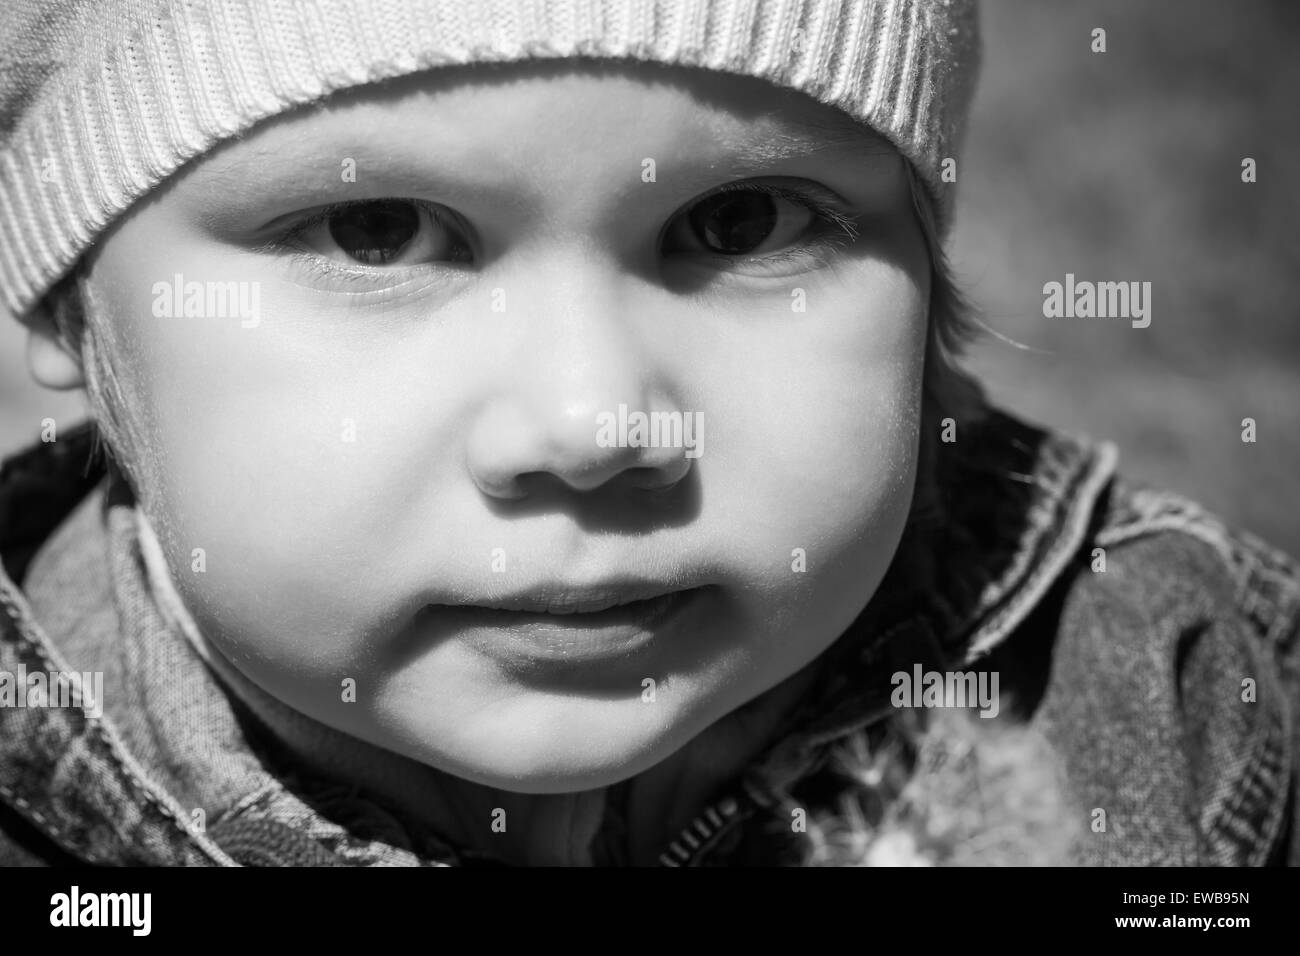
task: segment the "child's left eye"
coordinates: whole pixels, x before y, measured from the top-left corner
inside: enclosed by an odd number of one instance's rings
[[[681,221],[681,232],[710,252],[726,255],[759,255],[764,250],[780,249],[803,234],[815,219],[812,210],[783,198],[755,190],[733,190],[714,194],[698,203]]]
[[[740,181],[726,185],[698,200],[671,222],[664,234],[662,252],[667,257],[708,256],[729,268],[746,265],[765,267],[797,264],[801,257],[813,257],[820,248],[851,243],[858,235],[857,224],[828,201],[803,191],[760,181]]]

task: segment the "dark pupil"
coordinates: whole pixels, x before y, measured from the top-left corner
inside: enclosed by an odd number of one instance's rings
[[[339,247],[355,259],[366,263],[387,262],[397,257],[405,245],[417,234],[419,227],[419,212],[411,203],[399,201],[376,201],[355,204],[333,214],[329,220],[330,234]]]
[[[689,214],[690,223],[697,237],[713,251],[729,254],[740,254],[748,252],[759,246],[773,231],[777,220],[776,204],[771,196],[756,190],[715,195],[704,200]]]

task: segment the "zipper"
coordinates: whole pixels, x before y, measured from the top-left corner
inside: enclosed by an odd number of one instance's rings
[[[727,832],[751,813],[743,813],[740,801],[735,796],[728,796],[709,805],[702,811],[670,841],[666,849],[658,858],[660,866],[680,867],[693,865],[706,852]]]

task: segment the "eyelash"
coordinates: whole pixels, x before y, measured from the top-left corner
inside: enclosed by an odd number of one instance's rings
[[[776,266],[810,256],[817,248],[829,251],[850,245],[860,237],[860,230],[856,222],[828,201],[821,198],[810,190],[801,190],[760,181],[742,180],[725,184],[696,199],[678,215],[683,215],[696,204],[718,194],[734,191],[756,191],[801,205],[813,213],[820,225],[820,234],[806,245],[794,245],[780,252],[757,256],[730,256],[715,254],[710,257],[718,262]],[[677,219],[676,215],[665,228]]]
[[[765,255],[749,256],[706,255],[714,261],[725,264],[769,265],[775,267],[815,255],[820,250],[830,251],[850,245],[861,235],[857,223],[833,205],[811,192],[758,181],[743,180],[725,184],[695,199],[692,206],[721,193],[735,191],[759,192],[803,206],[814,215],[819,226],[818,235],[806,243]],[[347,266],[329,260],[301,246],[298,241],[309,229],[326,221],[335,214],[359,204],[376,201],[368,199],[328,204],[303,217],[278,237],[267,242],[258,251],[269,253],[288,253],[293,264],[312,278],[362,285],[390,287],[395,276],[409,271],[413,277],[419,267],[368,267],[362,264]],[[436,204],[409,198],[410,203],[425,211],[437,226],[454,230],[459,229],[459,225]],[[686,207],[664,226],[665,231],[692,207]]]
[[[341,281],[349,284],[388,288],[392,287],[394,276],[409,273],[413,277],[419,270],[414,267],[395,267],[375,268],[359,263],[354,266],[343,265],[325,258],[301,246],[299,242],[303,234],[336,214],[349,208],[378,200],[366,199],[327,204],[301,218],[279,236],[265,243],[258,251],[266,253],[288,253],[291,263],[311,278],[332,281]],[[444,228],[457,229],[457,225],[435,204],[416,199],[406,201],[428,213],[434,223]]]

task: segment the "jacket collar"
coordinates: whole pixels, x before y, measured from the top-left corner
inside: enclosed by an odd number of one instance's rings
[[[896,556],[876,596],[845,635],[823,657],[821,687],[809,696],[810,708],[796,716],[787,748],[795,751],[842,737],[891,713],[891,675],[920,665],[925,670],[970,669],[1000,645],[1036,608],[1081,548],[1098,514],[1098,506],[1115,474],[1117,451],[1114,445],[1041,429],[998,410],[991,410],[952,444],[939,446],[929,506],[913,514]]]
[[[212,840],[186,823],[188,813],[166,792],[150,780],[111,726],[87,708],[62,706],[25,707],[0,707],[0,798],[60,847],[80,859],[97,864],[212,866],[235,864]],[[93,465],[94,431],[84,426],[68,432],[57,441],[37,445],[0,466],[0,594],[0,671],[67,675],[84,702],[91,689],[84,688],[37,622],[18,584],[41,543],[102,477],[102,468]]]
[[[859,619],[819,662],[819,686],[792,719],[780,742],[754,770],[759,779],[777,762],[806,766],[806,758],[789,759],[874,722],[891,712],[889,674],[919,664],[927,668],[970,667],[998,646],[1036,606],[1085,541],[1097,501],[1114,473],[1115,447],[1046,432],[995,410],[937,455],[934,504],[914,515],[884,583]],[[235,862],[211,839],[191,826],[175,801],[147,778],[107,724],[69,708],[0,709],[0,797],[70,851],[82,854],[90,843],[110,862],[230,866]],[[36,550],[73,508],[105,476],[94,428],[84,424],[49,444],[38,444],[6,461],[0,471],[0,670],[68,670],[32,615],[19,585]],[[58,790],[73,797],[51,801],[48,796],[69,773],[96,785]]]

